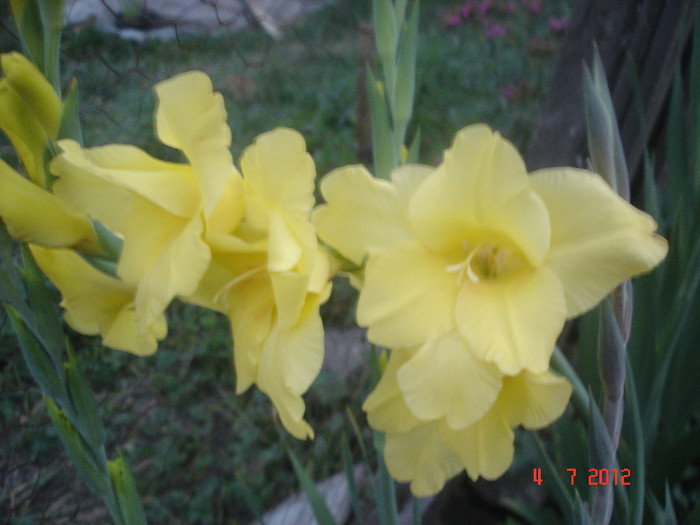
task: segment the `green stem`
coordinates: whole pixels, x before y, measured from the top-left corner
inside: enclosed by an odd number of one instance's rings
[[[555,347],[552,357],[552,364],[555,369],[566,377],[572,385],[573,391],[572,401],[581,415],[586,419],[590,409],[588,392],[585,386],[567,359],[558,347]]]

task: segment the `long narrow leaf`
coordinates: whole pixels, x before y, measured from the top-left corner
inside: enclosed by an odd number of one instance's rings
[[[361,505],[359,495],[355,478],[355,474],[347,436],[344,432],[341,437],[341,455],[343,466],[348,482],[351,503],[355,518],[356,521],[361,521]]]
[[[696,196],[700,191],[700,93],[699,95],[700,86],[700,9],[696,11],[695,27],[693,41],[691,60],[690,83],[689,91],[690,97],[689,103],[691,128],[690,139],[690,144],[692,157],[693,173],[693,184]]]
[[[93,393],[88,384],[69,341],[67,343],[69,359],[65,366],[66,378],[66,384],[74,413],[73,421],[80,433],[92,447],[99,447],[103,445],[105,438],[104,428]]]
[[[377,499],[377,508],[381,525],[398,525],[398,512],[396,500],[396,493],[394,481],[389,474],[383,458],[384,440],[384,434],[374,431],[374,443],[377,456],[377,471],[379,492]]]
[[[398,160],[393,146],[392,133],[389,112],[386,104],[386,100],[379,87],[368,65],[368,72],[367,76],[372,124],[372,137],[375,174],[378,178],[388,179],[393,168],[398,165]]]
[[[58,374],[53,362],[46,351],[37,340],[13,307],[6,305],[5,307],[18,339],[23,356],[32,375],[39,385],[43,392],[52,398],[64,401],[66,400],[66,393],[63,380]],[[62,366],[59,372],[63,372]]]
[[[416,53],[418,34],[419,3],[417,2],[413,5],[410,17],[404,29],[401,33],[401,39],[399,44],[397,69],[396,74],[395,101],[392,114],[393,118],[396,147],[401,147],[404,142],[406,129],[412,115],[415,92],[415,83]]]
[[[633,515],[631,520],[632,525],[642,525],[644,513],[644,489],[646,485],[644,438],[634,373],[629,358],[626,362],[627,371],[626,394],[628,412],[631,416],[632,422],[632,427],[635,482],[633,487],[632,506]]]
[[[616,466],[615,457],[615,448],[612,442],[608,429],[596,403],[591,398],[588,429],[589,435],[589,451],[590,465],[597,469],[608,469],[609,473]],[[607,525],[612,515],[614,501],[613,486],[609,484],[597,484],[591,488],[591,501],[592,517],[595,523],[601,525]]]
[[[70,138],[83,145],[83,139],[80,121],[79,106],[79,93],[77,80],[73,79],[70,84],[67,95],[64,100],[62,106],[59,128],[57,135],[57,139]]]
[[[137,492],[134,480],[128,465],[124,457],[120,455],[117,459],[108,462],[108,467],[117,502],[126,525],[146,525],[147,521],[142,505]]]
[[[57,307],[57,298],[48,287],[43,274],[37,265],[27,245],[22,244],[22,252],[24,267],[23,276],[31,309],[34,313],[36,326],[42,344],[53,362],[59,377],[62,376],[62,364],[64,344],[64,337],[63,322]]]
[[[109,479],[106,462],[97,457],[81,437],[63,410],[59,409],[52,399],[44,397],[48,412],[58,431],[59,436],[69,456],[80,476],[85,482],[90,490],[103,497],[111,492],[111,483]]]
[[[317,489],[314,483],[301,463],[294,452],[288,448],[288,454],[296,475],[301,485],[302,489],[306,495],[315,517],[319,525],[337,525],[325,501]]]
[[[529,432],[543,463],[545,470],[545,480],[553,490],[553,495],[560,509],[564,515],[568,515],[574,504],[574,500],[571,496],[560,475],[560,471],[554,463],[538,435],[534,432]]]
[[[573,505],[572,510],[572,521],[573,525],[594,525],[596,524],[586,508],[577,491],[574,507]]]

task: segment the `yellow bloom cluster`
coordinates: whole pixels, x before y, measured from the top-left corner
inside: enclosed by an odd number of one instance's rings
[[[409,481],[416,496],[436,493],[448,478],[465,469],[471,478],[499,478],[512,462],[514,429],[546,427],[564,411],[572,391],[568,381],[549,372],[550,356],[565,321],[590,309],[624,280],[652,269],[667,253],[667,242],[656,234],[653,219],[622,200],[596,173],[562,167],[528,174],[516,148],[485,126],[471,126],[459,132],[438,168],[410,164],[394,170],[391,181],[378,180],[360,166],[342,167],[325,177],[320,188],[327,202],[313,211],[315,167],[300,133],[284,128],[265,133],[243,152],[238,170],[229,151],[231,140],[223,99],[203,72],[188,72],[156,85],[155,132],[162,143],[183,153],[186,163],[164,162],[133,146],[116,144],[86,149],[73,140],[58,140],[63,105],[42,74],[21,55],[13,53],[0,56],[0,126],[13,143],[27,178],[0,161],[0,214],[11,235],[29,244],[37,263],[62,294],[67,323],[82,334],[101,334],[105,345],[139,355],[151,355],[168,331],[164,311],[174,298],[223,312],[231,321],[238,393],[256,384],[273,402],[286,429],[300,440],[313,436],[302,397],[320,371],[324,349],[320,306],[330,295],[331,260],[316,236],[364,271],[352,281],[361,289],[356,317],[373,343],[392,350],[383,378],[363,405],[371,425],[386,434],[385,459],[390,472],[399,481]]]
[[[471,478],[493,479],[505,473],[513,458],[513,429],[519,425],[533,429],[548,425],[564,411],[572,389],[566,380],[548,372],[550,357],[565,320],[587,311],[624,280],[652,269],[667,253],[666,241],[655,234],[656,226],[652,218],[623,201],[596,173],[562,167],[528,174],[520,155],[512,145],[484,125],[476,125],[461,130],[438,168],[410,165],[394,170],[391,181],[376,180],[362,166],[342,167],[325,177],[320,188],[328,204],[318,207],[312,218],[321,238],[348,259],[365,268],[357,310],[358,323],[368,327],[369,341],[392,350],[390,361],[378,386],[364,404],[370,424],[386,434],[385,459],[391,475],[401,481],[409,481],[416,496],[436,493],[448,478],[465,468]]]
[[[100,334],[107,346],[140,355],[151,355],[168,330],[164,310],[175,297],[228,314],[234,337],[234,353],[239,393],[254,383],[272,399],[286,428],[299,439],[314,436],[303,416],[305,407],[301,397],[316,377],[323,361],[323,330],[318,308],[330,295],[329,256],[320,249],[310,217],[314,201],[315,166],[299,133],[281,128],[260,136],[242,155],[240,174],[229,151],[231,136],[222,95],[213,91],[210,79],[202,72],[187,72],[155,86],[158,104],[155,116],[156,134],[162,143],[181,151],[187,163],[164,162],[131,145],[110,145],[86,149],[73,140],[57,140],[58,153],[49,164],[54,181],[48,182],[44,168],[47,146],[56,139],[62,103],[38,70],[20,54],[2,55],[3,78],[0,82],[0,110],[0,125],[17,149],[28,179],[0,162],[0,215],[14,237],[29,243],[37,264],[61,292],[68,324],[84,334]],[[101,242],[106,232],[121,248],[113,261]],[[113,272],[101,271],[112,264]]]

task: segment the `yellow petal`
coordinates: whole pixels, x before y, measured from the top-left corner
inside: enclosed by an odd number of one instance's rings
[[[505,378],[502,392],[498,400],[498,406],[512,427],[522,425],[528,429],[537,429],[547,426],[562,414],[568,403],[572,390],[570,383],[564,378],[548,372],[540,374],[532,374],[528,372],[524,372],[516,376]]]
[[[206,218],[212,213],[221,194],[231,178],[240,179],[240,175],[234,167],[230,151],[231,133],[226,121],[227,117],[222,94],[213,92],[211,81],[207,75],[200,71],[191,71],[174,77],[158,84],[154,87],[158,100],[155,117],[156,131],[161,141],[167,145],[182,150],[190,162],[198,180]]]
[[[67,140],[58,142],[63,151],[51,164],[51,171],[62,180],[57,182],[54,191],[58,194],[66,193],[75,194],[80,192],[79,182],[84,178],[77,179],[76,174],[91,176],[119,188],[128,190],[173,214],[189,218],[200,210],[199,188],[190,166],[162,161],[154,158],[136,147],[127,145],[110,145],[86,149],[81,148],[75,141]]]
[[[156,317],[153,322],[142,330],[139,329],[134,309],[134,289],[121,281],[98,271],[77,254],[69,250],[50,250],[31,245],[32,252],[38,265],[60,291],[63,297],[62,305],[66,310],[66,320],[71,327],[80,332],[89,335],[100,333],[106,346],[125,351],[138,355],[150,355],[157,350],[157,341],[166,336],[166,321],[162,314]]]
[[[269,215],[269,256],[268,267],[269,271],[274,272],[291,270],[299,263],[302,253],[302,247],[286,223],[284,218],[279,212],[272,210]]]
[[[563,290],[557,276],[547,266],[536,269],[525,269],[503,278],[487,279],[474,283],[467,280],[463,285],[456,303],[457,325],[468,346],[478,358],[494,363],[504,374],[513,375],[524,369],[540,374],[548,369],[551,354],[566,317],[566,307]]]
[[[324,289],[326,284],[335,273],[332,265],[331,256],[320,246],[317,243],[314,251],[316,255],[313,261],[313,267],[309,278],[308,291],[314,293],[319,293]]]
[[[379,250],[387,250],[413,237],[408,220],[408,205],[411,197],[420,183],[432,172],[431,168],[420,166],[405,166],[396,170],[392,174],[393,183],[374,178],[363,166],[357,165],[336,169],[323,178],[321,185],[321,191],[328,205],[318,206],[313,214],[313,221],[320,237],[344,256],[359,266],[368,252]]]
[[[445,269],[448,265],[443,258],[429,252],[414,242],[407,242],[386,253],[378,253],[370,257],[365,270],[365,283],[359,298],[357,313],[358,324],[369,327],[368,337],[373,343],[392,348],[405,348],[421,344],[432,338],[438,337],[450,331],[454,326],[454,309],[457,291],[457,284],[453,274],[448,273]]]
[[[80,146],[77,142],[65,140],[59,143],[68,154],[55,156],[50,165],[51,172],[60,177],[54,181],[52,189],[54,193],[71,208],[81,212],[99,221],[111,231],[121,233],[123,229],[124,218],[135,196],[131,191],[94,176],[91,171],[79,167],[68,160],[68,156],[76,153],[80,156]]]
[[[0,159],[0,214],[13,238],[47,247],[74,247],[84,251],[99,252],[100,248],[91,223],[87,217],[71,210],[54,195],[40,188],[21,176]]]
[[[547,211],[539,197],[530,189],[524,164],[517,150],[508,142],[484,125],[466,127],[457,134],[453,146],[445,152],[445,161],[437,170],[416,192],[411,204],[410,213],[412,225],[424,244],[436,250],[449,253],[462,246],[465,240],[471,244],[484,241],[504,240],[518,248],[533,265],[541,264],[547,254],[550,232]]]
[[[245,204],[243,190],[243,183],[241,177],[231,177],[225,186],[212,212],[208,217],[206,223],[206,229],[207,237],[218,234],[228,234],[233,232],[239,225],[245,213]]]
[[[418,426],[404,433],[396,434],[387,432],[384,453],[384,458],[389,472],[394,479],[401,482],[411,482],[411,492],[418,497],[424,497],[437,493],[443,486],[446,481],[461,471],[462,467],[456,457],[450,453],[441,439],[438,422],[430,422]]]
[[[667,241],[654,233],[658,227],[651,217],[630,205],[615,193],[600,176],[587,171],[570,168],[555,168],[534,172],[531,177],[532,187],[544,201],[550,214],[552,227],[552,246],[546,262],[556,273],[563,285],[566,298],[568,317],[574,317],[592,308],[624,280],[652,270],[665,256],[668,249]]]
[[[18,52],[11,52],[0,55],[0,63],[5,76],[12,87],[30,110],[32,115],[40,122],[46,134],[51,137],[55,137],[59,127],[61,108],[60,99],[50,84],[36,66]]]
[[[307,152],[303,136],[292,129],[278,128],[255,138],[255,142],[244,151],[240,161],[244,177],[247,211],[247,219],[253,227],[263,230],[267,229],[269,210],[275,210],[289,220],[307,220],[314,203],[315,166],[311,157]]]
[[[472,424],[483,416],[493,405],[501,389],[502,375],[494,365],[477,360],[464,344],[458,332],[455,331],[445,336],[429,341],[420,348],[415,355],[398,370],[398,382],[407,404],[416,417],[423,420],[445,419],[449,427],[456,430]]]
[[[368,421],[374,429],[387,433],[403,433],[420,424],[420,420],[411,412],[404,399],[398,383],[397,372],[415,353],[411,350],[392,350],[391,356],[378,384],[365,401],[362,408],[367,414]]]
[[[201,215],[188,220],[172,215],[143,199],[137,199],[132,203],[124,224],[124,242],[117,272],[123,280],[137,288],[135,304],[139,323],[149,324],[162,313],[172,299],[177,295],[189,295],[195,292],[207,268],[211,256],[209,247],[202,239],[203,227]]]
[[[326,299],[330,291],[330,284],[324,294],[319,296],[309,295],[296,325],[288,328],[276,323],[265,343],[259,366],[257,383],[260,389],[270,397],[274,404],[286,429],[298,439],[313,438],[313,430],[303,418],[305,407],[301,396],[316,378],[321,368],[324,352],[324,341],[322,321],[318,312],[320,304]]]
[[[191,294],[178,297],[184,302],[196,305],[223,313],[227,315],[229,309],[227,301],[226,294],[230,287],[230,282],[236,277],[225,266],[219,263],[213,256],[205,273],[200,281],[196,291]]]
[[[234,343],[233,349],[236,372],[236,393],[242,393],[256,381],[258,376],[258,365],[263,353],[263,347],[273,327],[274,305],[274,299],[269,279],[265,276],[258,275],[242,281],[233,286],[228,293],[229,316]]]
[[[466,470],[470,478],[475,481],[480,477],[489,480],[493,480],[503,475],[512,462],[514,453],[514,434],[508,423],[495,406],[484,417],[474,424],[462,430],[456,431],[451,429],[443,422],[440,426],[440,435],[448,450],[457,457]]]
[[[269,275],[273,288],[279,326],[286,328],[292,326],[298,321],[301,311],[306,299],[309,280],[307,276],[293,272],[276,272]]]
[[[0,127],[11,141],[22,163],[26,173],[36,185],[43,187],[45,180],[44,159],[43,154],[48,138],[40,122],[12,87],[6,78],[0,78]]]

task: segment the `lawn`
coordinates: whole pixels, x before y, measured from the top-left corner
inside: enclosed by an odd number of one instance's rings
[[[272,416],[271,403],[255,389],[236,397],[228,321],[217,314],[177,303],[169,307],[169,334],[153,357],[142,358],[102,348],[97,340],[72,334],[88,377],[98,397],[109,438],[107,447],[110,458],[122,451],[132,467],[150,524],[198,524],[245,523],[299,489],[284,447],[291,446],[318,481],[342,470],[338,441],[348,435],[357,462],[361,457],[346,414],[347,410],[366,428],[360,405],[373,385],[368,367],[361,366],[344,379],[325,369],[306,396],[308,419],[317,433],[313,443],[301,443],[286,435]],[[370,1],[340,0],[286,29],[279,41],[256,29],[233,33],[225,29],[215,35],[183,35],[177,41],[128,42],[87,27],[65,29],[61,66],[66,84],[74,75],[79,82],[85,146],[116,142],[136,144],[159,158],[174,159],[175,152],[160,144],[153,133],[152,118],[155,101],[150,88],[157,82],[190,69],[203,69],[224,96],[233,138],[232,151],[236,159],[255,136],[276,126],[288,126],[302,131],[320,176],[341,165],[357,162],[356,129],[363,127],[356,112],[359,71],[357,42],[361,24],[370,19]],[[459,128],[475,122],[487,122],[524,151],[546,89],[571,2],[566,0],[481,1],[482,10],[462,11],[464,2],[424,0],[421,5],[415,120],[422,133],[421,161],[434,164]],[[40,392],[27,371],[4,313],[0,322],[0,515],[12,524],[105,522],[107,515],[100,502],[85,489],[71,467],[47,415]],[[339,331],[352,322],[354,294],[342,279],[324,310],[326,324]],[[6,12],[0,40],[4,52],[17,46]],[[0,156],[11,161],[10,148],[2,142]]]

